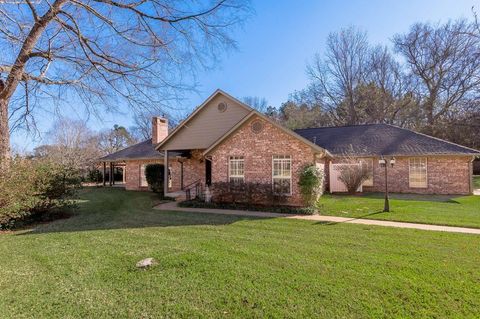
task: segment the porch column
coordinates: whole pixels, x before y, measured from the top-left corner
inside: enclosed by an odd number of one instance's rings
[[[106,184],[106,162],[103,162],[103,185],[105,188]]]
[[[165,196],[168,192],[168,150],[165,150],[164,153],[164,194]]]
[[[113,166],[112,162],[110,162],[109,173],[109,186],[112,186],[113,176],[112,177],[113,173],[112,175],[113,171]]]
[[[122,180],[125,185],[126,181],[126,163],[125,166],[123,168]]]

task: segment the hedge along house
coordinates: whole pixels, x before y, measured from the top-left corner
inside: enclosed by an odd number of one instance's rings
[[[367,164],[372,172],[372,178],[364,183],[362,191],[384,191],[384,170],[379,168],[379,159],[383,157],[396,158],[395,166],[388,169],[389,179],[389,189],[393,192],[433,194],[468,194],[472,192],[472,159],[480,155],[479,151],[394,126],[382,124],[315,128],[292,131],[283,127],[221,90],[217,90],[169,134],[167,129],[158,129],[158,122],[153,121],[154,140],[143,142],[104,158],[124,162],[126,166],[126,188],[138,190],[147,189],[142,169],[149,163],[163,163],[166,175],[164,188],[166,193],[172,196],[181,196],[188,193],[194,196],[199,192],[217,182],[256,182],[271,184],[272,188],[287,195],[289,204],[294,205],[302,204],[298,184],[300,171],[304,166],[313,164],[324,171],[327,191],[346,191],[340,187],[334,168],[344,162],[346,158]]]

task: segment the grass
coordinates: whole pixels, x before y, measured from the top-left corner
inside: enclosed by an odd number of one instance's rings
[[[74,217],[38,226],[34,229],[0,235],[0,306],[2,318],[180,318],[243,318],[262,317],[369,318],[373,317],[392,318],[475,317],[480,307],[480,250],[480,236],[349,224],[325,224],[299,220],[247,218],[237,216],[155,211],[151,209],[152,199],[151,194],[128,192],[118,189],[93,189],[82,193],[79,208]],[[145,257],[154,257],[159,265],[146,271],[136,270],[134,264]]]
[[[436,195],[408,195],[396,194],[390,196],[390,212],[386,213],[382,212],[384,205],[384,199],[383,194],[365,194],[352,196],[346,195],[334,195],[326,194],[319,200],[320,213],[324,215],[397,221],[413,222],[431,224],[480,228],[480,196],[472,196],[452,197]]]
[[[475,175],[477,176],[473,176],[473,184],[475,189],[480,189],[480,175]]]

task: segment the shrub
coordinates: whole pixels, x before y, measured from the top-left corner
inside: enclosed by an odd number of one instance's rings
[[[88,172],[87,177],[88,181],[97,184],[102,182],[103,180],[103,175],[101,171],[97,169],[90,169]]]
[[[49,214],[54,210],[58,210],[72,204],[72,198],[76,190],[80,185],[80,176],[77,171],[45,160],[30,160],[19,158],[15,158],[9,164],[6,169],[0,170],[0,228],[12,228],[18,221],[23,221],[31,217],[40,217],[45,214]]]
[[[299,177],[299,185],[302,198],[306,207],[314,207],[319,198],[323,193],[324,173],[320,170],[313,164],[305,166],[302,170]]]
[[[356,193],[359,187],[367,180],[371,177],[371,171],[368,166],[361,163],[347,163],[340,166],[340,171],[339,180],[346,186],[348,193],[352,194]]]
[[[219,203],[231,203],[235,204],[240,203],[248,205],[259,204],[268,204],[272,206],[278,206],[284,204],[288,197],[284,194],[278,194],[273,191],[272,184],[256,182],[241,183],[233,182],[218,182],[212,184],[212,201]]]
[[[146,166],[145,170],[145,174],[147,182],[152,191],[156,193],[160,193],[163,194],[164,180],[164,166],[160,164],[150,164]]]

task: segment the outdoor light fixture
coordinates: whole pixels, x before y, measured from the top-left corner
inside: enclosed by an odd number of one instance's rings
[[[395,157],[393,157],[390,159],[390,163],[391,167],[393,167],[395,163],[396,162]]]
[[[384,208],[383,212],[389,212],[389,206],[388,187],[388,167],[387,162],[389,162],[391,167],[393,167],[394,166],[396,162],[395,157],[391,157],[388,161],[384,156],[382,156],[379,161],[380,166],[385,168],[385,197]]]

